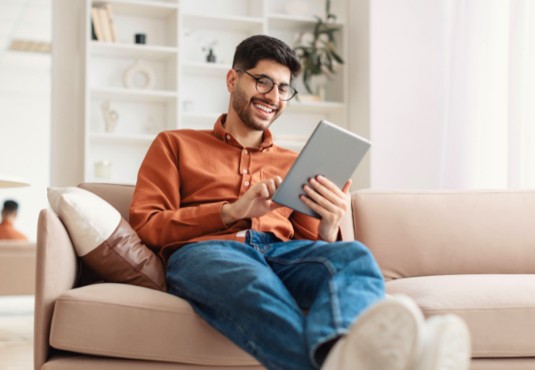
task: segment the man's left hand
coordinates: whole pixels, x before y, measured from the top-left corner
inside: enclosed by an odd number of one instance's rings
[[[323,240],[332,242],[337,240],[340,222],[348,207],[346,195],[349,191],[352,182],[349,179],[341,189],[336,185],[323,176],[320,175],[310,179],[308,184],[303,187],[306,195],[301,195],[301,200],[314,211],[321,216],[321,219],[318,228],[319,237]]]

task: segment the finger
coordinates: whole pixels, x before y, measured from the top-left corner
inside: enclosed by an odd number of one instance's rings
[[[343,191],[339,187],[324,176],[320,175],[319,175],[315,177],[315,180],[329,190],[334,193],[341,197],[345,196],[344,195]]]
[[[344,194],[348,194],[348,193],[350,189],[352,184],[352,180],[350,178],[345,184],[343,188],[342,187],[342,191]]]
[[[317,192],[317,189],[313,189],[308,185],[304,185],[304,190],[307,196],[317,204],[329,211],[331,212],[335,212],[336,210],[336,205],[331,202],[331,200],[327,198],[321,193]]]
[[[329,181],[329,183],[327,186],[321,183],[317,180],[315,178],[311,178],[309,182],[317,192],[327,199],[336,206],[340,207],[345,200],[345,195],[336,185]]]
[[[280,176],[276,176],[275,178],[274,176],[274,179],[277,189],[279,186],[282,182],[282,178]]]
[[[270,197],[270,194],[267,186],[266,183],[259,183],[257,186],[258,188],[256,193],[259,197],[264,198],[266,199]]]
[[[277,187],[277,186],[276,182],[274,178],[266,180],[265,179],[265,183],[267,188],[269,192],[269,196],[272,197],[276,191]]]
[[[328,215],[328,211],[317,203],[305,195],[301,194],[300,196],[300,200],[311,209],[315,212],[321,216],[321,218],[324,218],[327,213]]]

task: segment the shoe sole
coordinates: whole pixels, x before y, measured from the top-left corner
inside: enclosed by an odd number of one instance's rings
[[[468,370],[470,366],[471,354],[471,344],[469,331],[463,320],[454,315],[442,315],[431,317],[427,322],[424,336],[426,344],[423,349],[427,352],[421,356],[422,361],[417,368],[419,370]]]
[[[388,297],[362,314],[350,328],[344,344],[344,350],[341,366],[337,369],[380,370],[410,370],[416,360],[423,333],[424,318],[415,303],[404,297]]]

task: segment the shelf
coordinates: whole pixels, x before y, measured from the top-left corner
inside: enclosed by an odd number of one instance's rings
[[[183,17],[184,23],[188,26],[193,26],[204,29],[214,29],[214,28],[226,30],[239,31],[249,31],[252,29],[256,31],[255,33],[262,33],[263,27],[263,19],[255,17],[231,16],[217,16],[197,14],[189,13],[191,14],[184,14]]]
[[[90,133],[90,139],[96,142],[112,144],[128,144],[132,143],[143,144],[149,144],[153,141],[157,134],[127,134],[105,133]]]
[[[273,140],[277,146],[287,148],[299,152],[305,144],[307,140],[306,137],[286,135],[277,135],[273,134]]]
[[[199,75],[213,77],[225,77],[231,66],[226,64],[210,63],[196,63],[188,62],[183,64],[183,71],[187,76],[192,75]]]
[[[103,178],[92,175],[90,175],[87,179],[86,183],[87,182],[94,183],[101,183],[117,185],[136,185],[137,179],[126,179],[114,178],[116,177],[112,176],[109,178]]]
[[[286,110],[293,112],[331,112],[340,111],[346,108],[343,103],[339,102],[320,101],[316,102],[299,102],[294,99],[287,105]]]
[[[177,56],[178,49],[174,47],[129,44],[104,42],[100,41],[91,41],[90,48],[91,46],[91,54],[96,56],[113,57],[122,57],[146,59],[160,61],[164,61],[169,60]]]
[[[121,88],[91,88],[90,93],[93,98],[126,100],[144,102],[155,102],[168,103],[176,101],[178,94],[174,91],[150,90],[129,89]]]
[[[190,124],[204,124],[211,123],[212,128],[214,124],[221,114],[222,113],[183,113],[182,115],[182,119],[183,123]]]
[[[301,31],[305,28],[309,28],[312,32],[313,26],[317,23],[317,19],[313,16],[299,16],[274,13],[268,14],[267,20],[270,28],[275,28],[282,29],[290,31]],[[335,22],[331,24],[338,28],[343,27],[343,24],[339,22]]]
[[[92,2],[95,4],[100,4],[107,3],[111,5],[114,12],[127,15],[143,17],[151,17],[162,18],[176,13],[178,9],[178,5],[176,2],[154,1],[132,0],[108,0],[102,1],[98,0]]]

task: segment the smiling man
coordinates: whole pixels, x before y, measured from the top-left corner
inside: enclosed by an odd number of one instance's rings
[[[227,72],[226,83],[230,98],[228,112],[220,116],[212,130],[175,130],[160,133],[151,146],[142,164],[130,210],[130,222],[144,242],[156,249],[167,264],[167,280],[170,293],[188,300],[197,313],[216,329],[254,357],[267,369],[292,370],[318,369],[339,370],[466,370],[469,362],[469,337],[465,325],[455,316],[438,317],[427,323],[413,302],[404,297],[385,298],[384,283],[379,268],[367,248],[359,242],[338,242],[341,219],[347,209],[346,195],[351,185],[349,180],[342,189],[320,175],[304,185],[304,202],[321,216],[318,220],[274,203],[271,199],[296,157],[295,153],[274,145],[269,128],[282,113],[288,101],[298,93],[291,85],[301,68],[294,51],[280,40],[261,34],[244,40],[236,49],[232,69]]]

